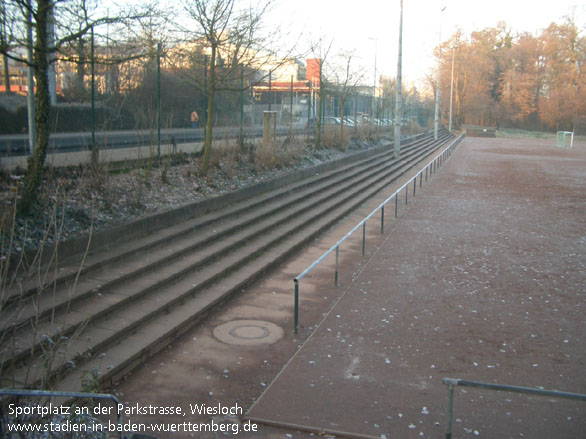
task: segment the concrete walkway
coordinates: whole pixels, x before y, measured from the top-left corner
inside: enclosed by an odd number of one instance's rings
[[[473,139],[469,137],[409,209],[313,333],[246,415],[256,422],[353,437],[395,438],[445,437],[447,392],[441,378],[447,377],[586,393],[586,154],[586,144],[577,144],[573,150],[556,148],[552,141],[534,140]],[[577,438],[586,435],[586,407],[585,403],[469,389],[458,389],[455,396],[454,437],[490,437]]]

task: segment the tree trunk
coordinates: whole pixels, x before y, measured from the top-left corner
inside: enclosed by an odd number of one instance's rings
[[[203,177],[207,175],[209,164],[209,159],[212,146],[213,114],[215,90],[215,69],[216,47],[212,45],[210,65],[210,73],[208,90],[208,103],[206,123],[206,132],[204,144],[204,149],[200,173]]]
[[[35,101],[35,123],[37,134],[36,143],[33,155],[28,159],[26,176],[24,180],[23,194],[18,207],[19,213],[27,214],[36,201],[41,183],[44,165],[49,142],[50,128],[49,118],[50,114],[50,103],[48,73],[49,69],[48,60],[47,22],[49,15],[51,0],[37,0],[38,9],[36,19],[36,40],[34,50],[34,65],[36,86]]]

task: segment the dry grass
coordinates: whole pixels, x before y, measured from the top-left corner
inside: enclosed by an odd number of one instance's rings
[[[339,149],[346,150],[349,145],[351,140],[351,136],[353,129],[350,127],[345,127],[343,131],[343,136],[340,135],[340,126],[325,126],[321,138],[321,142],[323,146],[330,148],[334,147]]]
[[[54,334],[44,334],[39,328],[41,321],[55,319],[55,314],[41,315],[40,302],[47,302],[55,293],[56,284],[51,280],[57,277],[60,268],[58,246],[52,247],[50,255],[44,254],[49,236],[59,236],[63,231],[64,218],[58,213],[63,211],[62,200],[54,200],[52,217],[44,232],[39,248],[35,254],[26,257],[21,253],[13,253],[10,240],[14,238],[15,230],[3,230],[2,236],[9,239],[2,241],[2,256],[0,263],[1,282],[0,287],[0,316],[5,325],[21,325],[26,323],[26,335],[24,339],[21,331],[0,331],[0,379],[3,387],[49,389],[51,385],[56,371],[68,366],[69,348],[83,328],[83,324],[75,331],[67,336],[58,331]],[[19,350],[17,341],[27,343],[37,343],[41,351],[36,354],[42,357],[42,369],[32,370],[32,362],[27,362],[25,373],[16,375],[14,365],[11,360],[13,353]],[[67,309],[75,292],[81,268],[84,264],[87,253],[86,249],[79,266],[76,278],[69,288]],[[21,313],[32,306],[34,313],[25,321],[21,321]]]
[[[256,146],[254,150],[254,166],[256,170],[262,170],[276,168],[282,168],[290,165],[304,153],[306,146],[306,142],[303,136],[294,136],[292,137],[287,137],[284,141],[278,142],[274,145],[263,145],[262,143]]]

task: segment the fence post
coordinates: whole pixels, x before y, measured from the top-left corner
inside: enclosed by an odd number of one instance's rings
[[[157,156],[159,160],[161,157],[161,46],[160,41],[157,45]]]

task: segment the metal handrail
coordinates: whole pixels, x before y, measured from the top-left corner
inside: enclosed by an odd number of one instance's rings
[[[503,391],[517,393],[528,394],[545,397],[550,397],[586,401],[586,394],[581,394],[552,390],[497,384],[448,378],[444,378],[442,383],[448,386],[447,428],[445,439],[452,439],[453,412],[454,390],[455,386],[470,387],[490,390]]]
[[[119,428],[121,439],[123,436],[123,417],[122,413],[119,409],[121,403],[115,395],[110,394],[75,392],[56,391],[38,390],[10,389],[0,389],[0,396],[4,395],[7,396],[36,397],[52,397],[75,398],[100,399],[110,399],[116,404],[117,420],[121,428]]]
[[[335,285],[338,285],[338,275],[339,249],[340,245],[352,235],[356,230],[362,226],[363,231],[362,250],[363,257],[365,253],[365,248],[366,222],[380,210],[381,212],[381,233],[384,233],[384,206],[394,198],[395,202],[395,219],[398,214],[398,196],[405,188],[405,204],[408,205],[408,199],[409,185],[413,182],[413,195],[416,195],[417,181],[419,177],[421,189],[423,182],[423,174],[425,171],[425,181],[434,173],[436,172],[438,167],[442,165],[449,157],[455,148],[462,140],[466,134],[462,134],[446,148],[432,159],[412,178],[405,183],[377,207],[342,238],[316,260],[294,279],[294,333],[298,334],[299,318],[299,281],[317,266],[322,261],[335,250],[336,251],[335,272]]]

